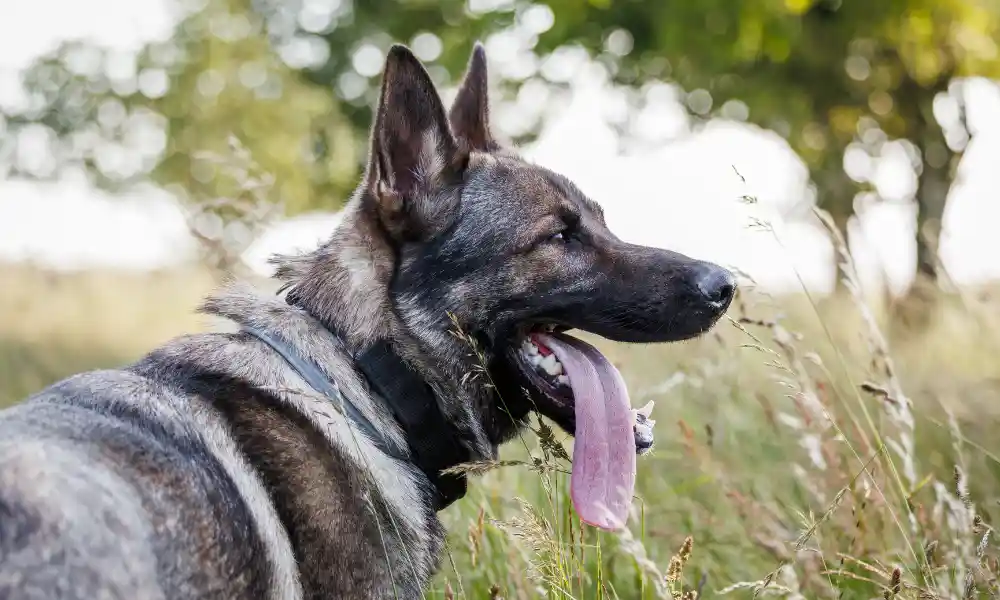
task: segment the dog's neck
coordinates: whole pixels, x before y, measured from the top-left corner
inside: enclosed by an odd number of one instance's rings
[[[408,452],[384,434],[344,393],[337,382],[290,344],[253,325],[243,324],[243,330],[273,348],[315,391],[324,395],[387,456],[413,464],[425,474],[434,489],[434,509],[442,510],[464,496],[467,490],[467,477],[463,474],[443,473],[446,469],[469,461],[469,451],[457,438],[455,430],[442,413],[431,389],[393,350],[389,343],[378,343],[350,360],[367,381],[373,399],[386,407],[403,433]]]
[[[343,219],[330,240],[315,251],[301,256],[277,258],[276,277],[285,283],[289,303],[304,310],[340,336],[354,357],[386,347],[403,363],[410,366],[433,392],[444,415],[454,425],[462,443],[468,447],[473,460],[495,459],[499,437],[488,433],[483,421],[484,407],[493,407],[493,392],[490,386],[467,375],[481,369],[468,344],[449,333],[450,324],[445,313],[426,316],[430,322],[418,332],[409,330],[390,298],[389,289],[397,259],[396,252],[373,216],[367,213],[361,198],[357,195],[343,211]]]
[[[444,415],[431,387],[395,352],[389,342],[379,341],[355,357],[355,363],[367,380],[371,389],[385,401],[397,422],[404,432],[410,449],[411,461],[424,472],[437,490],[438,498],[437,509],[441,510],[465,495],[467,488],[467,477],[463,474],[442,474],[443,470],[470,461],[470,450],[460,440],[460,435]]]
[[[425,473],[436,493],[435,508],[440,510],[463,496],[466,491],[466,477],[462,475],[442,475],[441,471],[470,460],[469,445],[462,438],[462,434],[442,412],[434,391],[387,341],[378,341],[357,352],[346,347],[341,332],[322,323],[298,307],[291,306],[277,298],[262,296],[246,285],[234,284],[209,297],[201,311],[235,322],[242,330],[268,345],[318,394],[324,396],[359,430],[369,437],[382,452],[394,458],[409,462]]]

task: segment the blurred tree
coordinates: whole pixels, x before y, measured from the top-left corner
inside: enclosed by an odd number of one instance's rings
[[[820,205],[830,211],[842,229],[853,212],[857,191],[872,187],[870,164],[888,142],[903,143],[919,176],[916,197],[919,208],[919,272],[932,278],[937,274],[934,244],[957,159],[969,136],[962,123],[962,99],[954,78],[971,75],[999,76],[1000,3],[995,0],[882,0],[874,3],[837,0],[701,0],[697,2],[616,0],[298,0],[187,0],[172,40],[151,44],[134,59],[71,43],[35,65],[27,77],[30,105],[7,116],[20,141],[38,138],[61,147],[58,164],[84,164],[102,185],[122,185],[150,172],[155,180],[203,199],[239,193],[198,156],[199,151],[223,149],[229,132],[242,139],[260,168],[275,175],[277,195],[291,211],[334,205],[346,196],[360,167],[385,47],[396,40],[409,44],[441,85],[460,75],[474,39],[488,39],[502,93],[534,98],[547,97],[538,91],[563,84],[569,78],[557,59],[585,52],[605,67],[613,82],[629,89],[638,109],[664,100],[662,94],[649,93],[658,81],[675,81],[686,90],[683,97],[690,113],[701,120],[722,116],[751,122],[781,133],[808,164]],[[508,127],[517,138],[530,138],[541,110]],[[36,176],[54,173],[57,166],[27,160],[13,166]],[[142,125],[160,136],[135,134]]]
[[[63,168],[83,167],[99,186],[115,190],[150,178],[184,197],[201,200],[240,196],[239,182],[219,175],[217,164],[232,134],[246,145],[252,159],[275,179],[275,197],[291,212],[338,205],[354,186],[363,158],[378,78],[388,45],[400,38],[408,40],[430,64],[436,79],[443,84],[463,70],[473,40],[487,32],[486,19],[476,31],[462,30],[464,2],[378,0],[354,3],[349,0],[307,0],[298,3],[273,0],[182,0],[175,3],[180,13],[172,38],[147,45],[136,55],[71,41],[36,62],[25,74],[26,99],[20,106],[0,108],[0,128],[20,150],[2,152],[11,158],[2,168],[17,175],[43,179],[56,176]],[[511,19],[490,19],[489,26],[501,27]]]
[[[954,79],[963,76],[999,77],[1000,4],[992,0],[886,0],[878,2],[844,2],[840,0],[762,0],[734,3],[724,0],[703,0],[697,3],[552,0],[556,25],[542,37],[536,51],[552,51],[572,39],[594,53],[609,55],[618,79],[626,83],[642,78],[652,64],[689,91],[687,98],[691,112],[706,117],[744,112],[751,122],[776,130],[785,137],[809,167],[820,205],[829,211],[842,229],[853,212],[856,191],[871,186],[871,169],[844,170],[846,151],[877,156],[888,140],[904,140],[917,174],[918,274],[932,280],[937,276],[936,242],[946,198],[959,155],[969,138],[963,122],[961,88]]]
[[[231,134],[246,143],[255,160],[277,180],[276,200],[286,201],[293,210],[315,204],[317,196],[353,178],[353,145],[338,143],[342,139],[352,140],[354,133],[330,94],[305,81],[275,55],[262,31],[263,23],[244,0],[216,0],[183,16],[171,40],[150,44],[136,56],[71,42],[32,66],[25,79],[29,101],[7,119],[21,146],[37,138],[48,143],[33,145],[54,153],[55,164],[34,160],[15,160],[12,166],[18,173],[38,177],[52,176],[66,166],[84,166],[100,186],[115,189],[150,177],[185,197],[209,199],[240,197],[240,183],[219,175],[209,155],[228,153],[227,143]],[[315,161],[318,148],[336,148],[344,154],[339,160]]]

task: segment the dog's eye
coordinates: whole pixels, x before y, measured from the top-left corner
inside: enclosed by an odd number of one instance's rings
[[[537,250],[551,245],[562,246],[568,245],[573,238],[572,232],[569,229],[565,228],[563,230],[550,234],[546,234],[546,237],[540,237],[531,247],[532,250]]]

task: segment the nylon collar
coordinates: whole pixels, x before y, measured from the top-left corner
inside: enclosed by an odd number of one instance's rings
[[[330,378],[312,361],[303,356],[289,345],[261,330],[244,325],[243,330],[259,339],[276,351],[310,386],[331,400],[342,414],[346,417],[385,454],[394,459],[414,464],[426,475],[435,491],[435,510],[442,510],[464,496],[467,490],[467,479],[465,475],[441,474],[442,470],[470,460],[470,452],[458,439],[456,430],[445,417],[430,386],[402,360],[387,341],[380,341],[353,358],[356,366],[366,379],[375,400],[385,402],[402,429],[409,447],[409,456],[396,444],[387,439],[341,390],[336,381]]]

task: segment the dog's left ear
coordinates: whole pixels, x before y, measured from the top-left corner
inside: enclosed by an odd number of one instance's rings
[[[476,42],[471,55],[465,76],[449,114],[450,123],[453,132],[465,149],[486,152],[500,149],[491,133],[489,121],[489,110],[487,64],[485,50],[481,43]]]
[[[399,239],[418,239],[431,235],[444,224],[451,206],[440,198],[439,191],[462,172],[467,161],[467,153],[461,152],[450,130],[443,104],[426,70],[409,49],[401,45],[394,45],[389,51],[385,65],[379,103],[371,138],[366,184],[381,219],[389,233]]]

